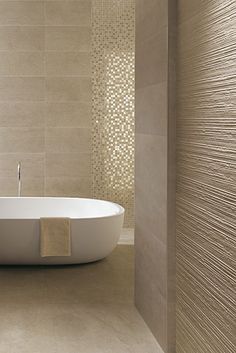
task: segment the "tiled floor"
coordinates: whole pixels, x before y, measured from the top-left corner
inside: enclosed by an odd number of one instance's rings
[[[84,265],[52,267],[0,267],[0,353],[161,353],[155,340],[133,305],[133,246],[121,245],[106,259],[96,263]]]

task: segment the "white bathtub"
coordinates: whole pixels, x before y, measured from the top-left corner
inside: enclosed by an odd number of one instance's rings
[[[92,199],[72,198],[29,198],[25,197],[15,198],[11,198],[0,197],[0,264],[48,264],[46,265],[84,263],[98,260],[107,256],[115,247],[119,239],[123,223],[124,209],[120,206],[111,202]],[[71,230],[72,256],[68,257],[48,257],[44,258],[40,257],[40,230],[39,221],[41,217],[67,217],[71,218]]]

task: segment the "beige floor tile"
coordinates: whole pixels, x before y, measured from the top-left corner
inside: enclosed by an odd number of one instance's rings
[[[92,264],[80,265],[51,267],[41,266],[30,267],[22,266],[0,266],[0,272],[1,291],[0,296],[0,353],[135,353],[161,353],[160,348],[133,304],[133,246],[121,245],[106,259]]]

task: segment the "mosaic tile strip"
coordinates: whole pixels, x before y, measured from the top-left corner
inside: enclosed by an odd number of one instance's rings
[[[93,100],[92,104],[93,110],[93,156],[92,161],[93,169],[93,197],[110,200],[119,203],[126,209],[125,226],[132,227],[134,223],[134,95],[135,67],[134,49],[135,31],[134,27],[135,9],[134,0],[93,0],[92,5],[92,52]]]

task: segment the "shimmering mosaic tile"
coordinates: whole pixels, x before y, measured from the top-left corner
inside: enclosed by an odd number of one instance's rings
[[[134,83],[135,77],[134,60],[134,49],[135,31],[134,27],[135,7],[134,0],[93,0],[92,7],[92,42],[93,110],[93,194],[95,198],[107,199],[122,205],[126,208],[125,226],[132,227],[134,222],[134,100]]]

